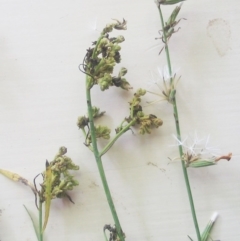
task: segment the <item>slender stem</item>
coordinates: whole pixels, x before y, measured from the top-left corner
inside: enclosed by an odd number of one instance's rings
[[[193,198],[192,194],[189,180],[188,176],[187,169],[183,160],[181,160],[183,173],[185,181],[185,183],[188,195],[190,206],[191,208],[192,216],[196,232],[198,241],[201,241],[201,235],[199,229],[198,223],[195,210]],[[169,73],[169,75],[172,76],[172,70],[170,57],[168,45],[166,35],[164,28],[164,22],[162,13],[160,5],[158,6],[162,26],[163,34],[165,45],[165,50],[167,61]],[[177,106],[176,102],[176,98],[175,95],[172,101],[174,116],[177,135],[177,137],[181,144],[181,137],[180,126],[179,122]],[[183,151],[182,145],[178,146],[180,158],[183,156]],[[173,79],[171,76],[171,82],[172,84]]]
[[[116,135],[104,148],[99,155],[101,156],[105,154],[113,145],[119,137],[127,131],[129,130],[129,128],[137,121],[134,119],[120,131],[116,134]]]
[[[43,237],[42,222],[42,203],[39,197],[39,241],[43,241]]]
[[[88,110],[88,114],[90,126],[90,131],[91,135],[92,145],[94,153],[98,168],[104,189],[108,202],[115,224],[118,235],[121,241],[125,240],[121,226],[118,217],[113,201],[107,181],[102,163],[101,157],[97,146],[96,135],[93,121],[92,106],[91,101],[90,88],[86,88],[86,95]],[[86,86],[88,86],[88,80],[89,76],[86,76]]]

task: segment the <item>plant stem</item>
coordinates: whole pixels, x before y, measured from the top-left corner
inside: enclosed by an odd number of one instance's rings
[[[201,235],[199,229],[198,223],[195,210],[193,198],[192,194],[189,180],[187,170],[185,163],[182,159],[183,154],[183,150],[182,145],[179,145],[178,147],[181,160],[183,173],[186,187],[187,191],[193,219],[194,224],[197,237],[198,241],[201,241]],[[160,16],[163,33],[163,36],[165,44],[165,50],[167,61],[168,68],[169,72],[169,75],[172,76],[172,70],[170,57],[167,39],[166,34],[164,28],[164,22],[162,13],[160,5],[158,6]],[[181,136],[179,120],[178,115],[178,111],[176,101],[176,97],[174,97],[172,101],[174,114],[177,137],[180,143],[181,143]],[[171,77],[170,81],[173,82],[173,78]]]
[[[43,241],[43,237],[42,222],[42,203],[39,197],[39,241]]]
[[[94,155],[96,160],[99,172],[102,182],[104,189],[112,215],[116,228],[118,235],[121,241],[125,240],[121,226],[118,217],[113,201],[111,195],[108,185],[104,170],[102,163],[101,156],[98,150],[96,138],[95,128],[94,127],[92,109],[91,99],[90,88],[86,88],[86,95],[88,110],[88,114],[90,126],[90,131]],[[88,86],[88,80],[89,76],[86,76],[86,86]]]
[[[125,126],[122,130],[118,132],[114,138],[106,145],[99,155],[101,156],[105,154],[113,145],[119,137],[127,131],[129,130],[129,129],[136,121],[134,118],[130,123]]]

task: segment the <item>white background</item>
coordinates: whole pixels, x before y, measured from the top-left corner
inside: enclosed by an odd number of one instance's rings
[[[68,149],[68,155],[81,167],[77,175],[80,184],[70,195],[75,202],[75,206],[67,200],[53,200],[49,222],[45,234],[45,240],[98,241],[103,240],[102,228],[106,224],[114,224],[112,219],[92,153],[83,145],[84,137],[76,125],[77,116],[86,114],[85,87],[85,76],[77,69],[92,41],[96,40],[102,28],[113,19],[125,18],[128,22],[128,30],[123,32],[114,31],[110,36],[124,35],[126,40],[122,45],[122,61],[120,65],[128,69],[127,80],[131,83],[135,90],[140,87],[147,88],[152,74],[159,79],[157,69],[166,65],[165,54],[157,55],[164,44],[154,38],[159,36],[160,21],[157,9],[153,1],[106,0],[98,1],[32,1],[24,0],[20,1],[0,0],[0,143],[0,168],[11,170],[30,180],[44,170],[45,160],[52,160],[59,147],[65,145]],[[230,241],[240,240],[240,140],[240,97],[239,93],[240,59],[240,49],[239,18],[240,5],[238,0],[189,1],[184,3],[178,18],[187,18],[179,23],[181,30],[171,38],[169,46],[173,65],[180,69],[177,74],[182,76],[177,88],[177,98],[182,132],[183,136],[197,132],[210,137],[210,145],[219,148],[223,154],[234,153],[231,162],[223,161],[216,166],[200,169],[189,169],[189,173],[200,229],[203,230],[213,212],[218,211],[219,217],[212,233],[213,240]],[[172,136],[175,132],[174,122],[171,104],[160,102],[155,105],[145,108],[146,112],[155,114],[163,119],[164,125],[150,135],[140,136],[135,129],[134,134],[127,132],[102,159],[121,224],[128,240],[149,241],[186,241],[189,234],[195,241],[196,238],[180,163],[178,160],[168,161],[179,156]],[[24,203],[37,218],[37,213],[32,192],[25,186],[20,183],[15,183],[0,175],[0,241],[21,240],[28,241],[36,239],[29,217],[24,209]],[[128,103],[134,91],[126,92],[113,86],[109,91],[101,92],[96,85],[93,90],[93,103],[106,111],[106,116],[99,122],[107,124],[114,130],[128,113]],[[166,19],[170,15],[173,7],[162,7]],[[148,95],[143,102],[154,100],[156,96]],[[98,146],[102,147],[107,142],[101,141]],[[160,91],[152,85],[151,90]]]

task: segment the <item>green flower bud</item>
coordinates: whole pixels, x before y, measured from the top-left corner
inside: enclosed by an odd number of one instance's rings
[[[121,46],[117,44],[114,44],[112,48],[112,51],[114,51],[114,53],[120,51],[121,50]]]
[[[109,88],[110,85],[111,87],[112,83],[112,78],[110,74],[106,73],[105,72],[104,77],[103,77],[99,79],[98,78],[98,83],[102,91],[103,91]]]
[[[102,116],[106,113],[104,112],[106,111],[100,112],[100,108],[98,108],[94,106],[93,105],[92,110],[93,118],[97,118]]]
[[[110,134],[111,130],[107,127],[106,126],[102,126],[98,125],[100,126],[95,127],[96,136],[97,138],[110,139]]]
[[[144,113],[142,111],[138,111],[137,114],[138,119],[139,118],[144,117]]]
[[[61,156],[67,153],[67,148],[63,146],[59,148],[59,155],[61,155]]]
[[[119,72],[118,77],[121,77],[126,75],[127,71],[128,70],[124,67],[122,67]]]
[[[103,28],[102,34],[105,34],[111,32],[113,29],[113,24],[107,24],[104,29]]]
[[[109,42],[108,38],[105,37],[101,39],[98,46],[98,50],[99,50],[103,47],[107,45]]]
[[[125,41],[125,40],[124,36],[121,35],[116,38],[113,38],[109,40],[113,43],[121,43]]]
[[[135,94],[136,96],[141,97],[139,96],[144,96],[146,94],[146,90],[140,88],[140,90],[139,88]]]

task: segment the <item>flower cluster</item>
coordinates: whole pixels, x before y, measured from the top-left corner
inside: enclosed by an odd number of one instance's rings
[[[74,186],[76,186],[79,184],[77,180],[74,179],[74,176],[70,175],[69,170],[79,170],[79,166],[75,165],[69,157],[68,157],[64,155],[68,152],[66,147],[61,147],[58,152],[53,161],[47,164],[51,172],[50,178],[47,174],[47,170],[42,173],[43,177],[43,182],[41,185],[41,190],[39,194],[41,202],[43,202],[46,200],[47,196],[46,190],[50,187],[51,187],[51,199],[57,198],[68,197],[71,202],[71,198],[68,196],[67,191],[72,190]]]
[[[131,88],[130,84],[127,81],[124,76],[127,72],[127,68],[122,68],[119,73],[117,77],[112,75],[115,65],[121,61],[121,57],[120,53],[121,47],[119,44],[125,40],[123,36],[114,37],[110,38],[109,34],[114,28],[120,30],[126,30],[126,22],[124,19],[122,23],[116,19],[116,22],[108,25],[104,28],[99,39],[93,42],[93,47],[89,48],[84,58],[82,66],[84,71],[83,71],[87,76],[87,82],[88,88],[92,88],[92,86],[98,84],[101,90],[103,91],[107,89],[111,86],[121,87],[122,89],[127,90]]]
[[[86,135],[85,145],[88,146],[91,144],[91,135],[89,132],[89,117],[83,116],[78,117],[77,126],[85,132],[85,128],[87,127],[88,131]],[[104,126],[98,125],[100,126],[95,126],[94,125],[96,138],[98,138],[109,139],[111,130],[106,126]],[[92,110],[93,119],[96,119],[103,116],[105,113],[104,111],[102,112],[101,113],[100,109],[94,106],[93,105]]]
[[[148,133],[149,134],[151,133],[151,129],[153,128],[157,128],[163,124],[163,121],[155,116],[156,115],[150,114],[148,115],[143,112],[141,104],[140,106],[141,100],[141,96],[143,96],[146,94],[146,90],[142,89],[139,89],[134,95],[133,99],[129,102],[130,106],[130,115],[127,119],[126,117],[127,122],[129,122],[135,119],[134,125],[138,125],[140,129],[139,133],[142,134]]]

